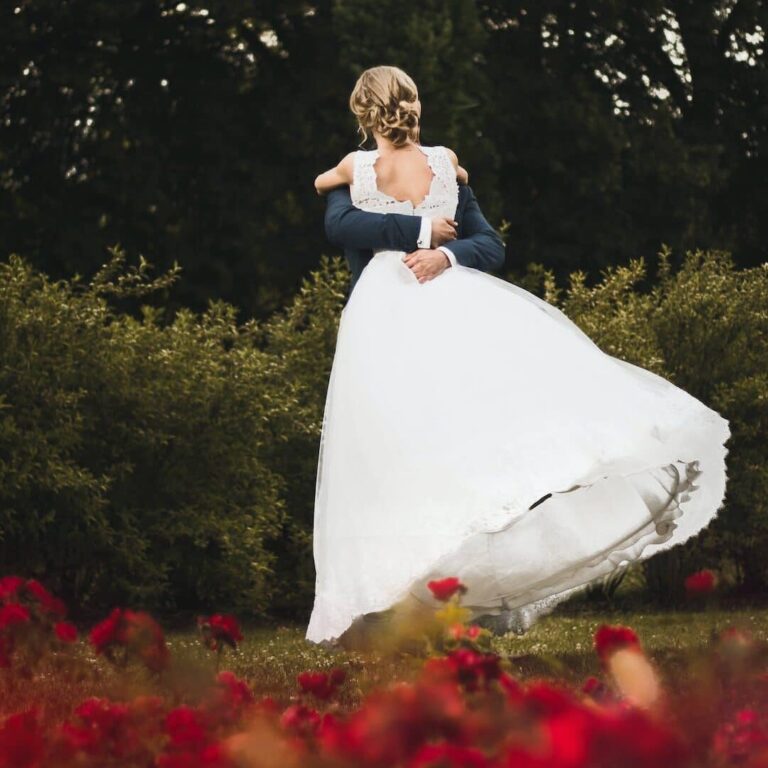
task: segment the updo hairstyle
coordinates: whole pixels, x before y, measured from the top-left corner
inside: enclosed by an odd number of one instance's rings
[[[391,66],[377,66],[364,71],[357,80],[349,99],[349,106],[358,123],[358,131],[362,136],[361,146],[366,141],[369,131],[375,131],[398,147],[402,146],[409,141],[418,142],[419,124],[418,90],[411,77],[401,69]]]

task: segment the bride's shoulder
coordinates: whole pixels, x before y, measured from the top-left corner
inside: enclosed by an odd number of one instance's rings
[[[458,158],[455,152],[449,147],[443,145],[423,146],[421,147],[431,153],[442,153],[448,157],[455,168],[458,168],[459,164]]]
[[[468,172],[459,163],[458,156],[450,147],[442,146],[435,148],[442,150],[448,158],[456,174],[457,181],[461,184],[468,184]]]
[[[448,156],[454,166],[454,168],[458,168],[459,162],[457,155],[451,148],[444,146],[440,148],[442,148]]]

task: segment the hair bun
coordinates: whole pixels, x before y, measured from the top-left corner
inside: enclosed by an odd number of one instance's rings
[[[396,146],[402,146],[410,140],[417,141],[419,129],[419,112],[417,107],[418,93],[414,82],[405,72],[395,67],[381,66],[366,70],[360,75],[350,97],[349,103],[350,109],[357,119],[359,131],[363,134],[363,142],[367,137],[367,130],[375,131],[392,142]]]

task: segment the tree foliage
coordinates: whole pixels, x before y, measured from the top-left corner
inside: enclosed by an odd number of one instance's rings
[[[265,317],[286,302],[327,249],[322,228],[323,201],[313,192],[312,179],[359,143],[346,101],[357,74],[366,66],[393,62],[413,74],[422,91],[424,143],[451,145],[467,168],[483,209],[496,226],[509,222],[507,268],[521,272],[529,261],[544,264],[562,281],[577,268],[595,280],[600,269],[640,256],[650,260],[662,240],[676,249],[717,248],[731,251],[738,265],[756,265],[765,259],[768,213],[760,185],[766,173],[766,7],[760,0],[701,0],[573,3],[569,0],[417,3],[274,0],[192,3],[162,0],[88,1],[17,0],[0,7],[0,236],[7,252],[18,252],[54,278],[96,272],[106,247],[117,242],[165,269],[178,260],[187,278],[170,292],[172,304],[202,311],[211,297],[235,304],[241,315]]]

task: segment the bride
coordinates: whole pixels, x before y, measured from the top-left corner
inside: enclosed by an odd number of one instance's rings
[[[377,250],[362,272],[341,315],[325,406],[317,475],[313,541],[317,591],[305,638],[313,642],[340,642],[361,617],[407,604],[438,606],[425,584],[431,579],[456,575],[468,589],[461,600],[475,618],[518,610],[526,626],[590,582],[688,540],[711,522],[724,502],[729,421],[659,375],[606,354],[561,311],[518,286],[455,262],[431,279],[416,275],[413,258],[401,251]],[[370,129],[378,149],[353,152],[315,181],[319,193],[348,183],[353,204],[362,210],[455,218],[459,181],[467,178],[454,152],[442,146],[423,146],[418,142],[420,109],[416,85],[406,73],[394,67],[374,67],[360,75],[349,100],[364,137]]]

